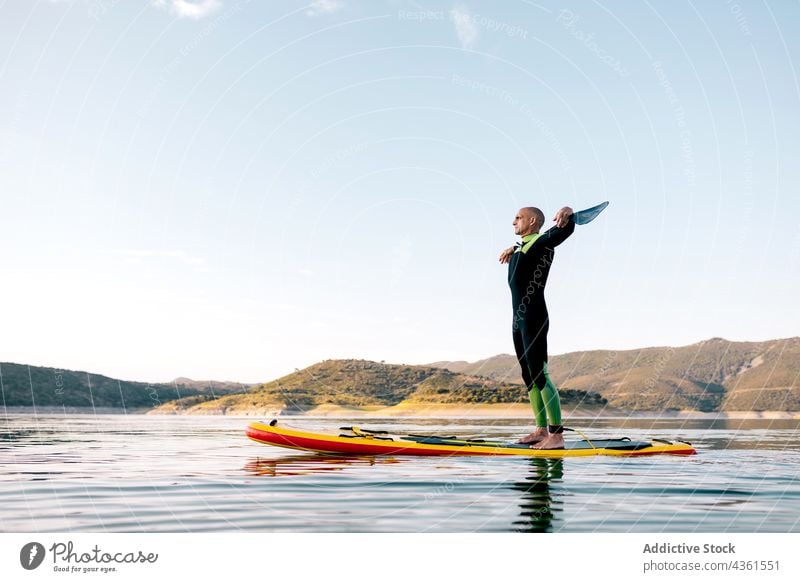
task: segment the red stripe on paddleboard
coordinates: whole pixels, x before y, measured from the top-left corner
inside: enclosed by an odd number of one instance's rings
[[[692,449],[686,449],[682,450],[664,451],[650,452],[646,450],[632,452],[627,455],[631,456],[643,456],[660,454],[681,455],[691,455],[696,454],[696,450]]]

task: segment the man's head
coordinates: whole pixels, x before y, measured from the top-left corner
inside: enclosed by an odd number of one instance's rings
[[[524,207],[518,211],[513,222],[515,235],[523,236],[534,233],[538,233],[544,222],[544,215],[542,211],[535,207]]]

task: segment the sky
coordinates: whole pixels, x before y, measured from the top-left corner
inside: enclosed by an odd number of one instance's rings
[[[800,3],[743,1],[541,2],[270,1],[220,0],[6,0],[0,3],[0,360],[82,370],[133,380],[164,381],[177,377],[264,382],[328,358],[361,358],[409,365],[444,360],[474,360],[512,351],[510,293],[498,254],[516,241],[511,222],[521,206],[539,206],[549,220],[565,204],[577,210],[608,200],[609,208],[558,248],[547,288],[550,353],[690,344],[713,337],[750,342],[800,335],[800,78]]]

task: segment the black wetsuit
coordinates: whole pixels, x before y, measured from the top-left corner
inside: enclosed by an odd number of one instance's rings
[[[526,235],[510,258],[508,274],[508,280],[512,296],[513,318],[513,337],[515,349],[525,383],[529,390],[535,387],[542,391],[547,383],[546,363],[548,358],[547,341],[549,318],[544,295],[545,286],[554,257],[554,249],[573,233],[575,224],[571,216],[568,223],[564,228],[554,227],[539,235]]]

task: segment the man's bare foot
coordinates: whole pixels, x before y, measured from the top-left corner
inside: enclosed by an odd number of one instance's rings
[[[533,445],[529,448],[540,450],[545,450],[564,449],[564,441],[563,434],[559,433],[554,434],[550,434],[536,444]]]
[[[533,432],[522,438],[518,440],[518,444],[527,444],[538,443],[547,437],[549,433],[547,429],[543,427],[537,427]]]

